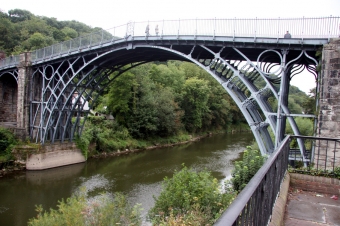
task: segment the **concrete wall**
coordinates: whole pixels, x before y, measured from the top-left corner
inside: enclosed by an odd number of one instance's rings
[[[68,165],[84,162],[86,161],[84,156],[74,143],[61,143],[57,144],[49,144],[51,145],[46,144],[41,147],[38,151],[40,153],[31,154],[27,154],[26,167],[27,170],[41,170],[51,168]]]

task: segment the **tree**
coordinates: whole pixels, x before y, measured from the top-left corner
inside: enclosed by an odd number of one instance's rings
[[[308,98],[306,98],[302,104],[303,109],[305,114],[316,114],[316,96],[315,98],[316,92],[316,88],[314,88],[310,90],[310,94],[309,94]]]
[[[68,39],[73,39],[77,37],[78,37],[78,35],[77,31],[69,27],[64,27],[61,31],[63,32],[66,37],[68,37]]]
[[[32,35],[31,35],[29,39],[26,40],[23,44],[24,48],[27,50],[33,50],[37,49],[42,48],[48,44],[46,43],[52,44],[50,39],[42,34],[37,32]]]
[[[182,97],[181,107],[184,111],[183,122],[186,128],[190,132],[194,132],[202,127],[204,115],[209,112],[209,108],[207,107],[207,103],[209,99],[209,93],[210,93],[207,81],[194,77],[186,80],[183,90]]]
[[[28,11],[27,10],[17,9],[12,9],[14,10],[9,10],[8,12],[10,19],[13,23],[21,22],[26,20],[30,20],[34,15]]]

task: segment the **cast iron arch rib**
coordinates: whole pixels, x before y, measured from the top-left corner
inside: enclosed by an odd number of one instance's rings
[[[75,134],[81,134],[85,120],[80,123],[80,114],[86,118],[89,112],[84,110],[85,102],[99,97],[102,89],[106,87],[124,72],[138,65],[153,61],[180,60],[194,63],[206,71],[221,84],[238,106],[248,123],[260,148],[262,154],[268,154],[273,152],[274,146],[269,130],[276,131],[277,123],[276,114],[268,101],[269,96],[278,99],[278,91],[274,84],[279,83],[281,77],[268,75],[267,72],[277,65],[282,66],[282,62],[278,62],[271,56],[264,56],[270,62],[263,66],[265,73],[254,62],[258,57],[254,55],[247,57],[248,50],[241,47],[233,47],[214,43],[202,44],[202,42],[184,42],[180,39],[176,42],[166,41],[158,41],[150,42],[138,40],[134,43],[129,43],[115,47],[107,47],[100,51],[89,52],[83,55],[74,55],[69,58],[56,59],[48,63],[33,66],[34,70],[33,77],[39,76],[43,78],[43,90],[39,101],[32,102],[33,113],[31,117],[31,136],[38,142],[72,141]],[[294,64],[303,54],[294,52],[292,59],[288,64]],[[74,92],[78,92],[78,97],[74,98],[75,103],[84,98],[84,102],[77,105],[72,102]],[[310,62],[316,61],[304,51],[303,53]],[[288,109],[285,105],[282,109],[285,114],[290,114]],[[295,121],[288,117],[288,121],[294,126]],[[76,115],[75,123],[70,119]],[[115,77],[110,77],[111,73],[115,73]],[[262,54],[258,49],[255,54]],[[259,80],[265,85],[258,85]],[[298,129],[293,132],[298,136]],[[309,66],[310,70],[314,68]],[[94,92],[96,95],[93,99]],[[266,51],[265,47],[262,51]]]

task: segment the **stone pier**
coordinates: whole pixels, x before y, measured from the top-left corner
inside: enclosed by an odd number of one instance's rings
[[[322,137],[336,138],[340,139],[340,39],[338,38],[336,39],[331,39],[329,44],[324,45],[322,55],[322,64],[321,71],[319,74],[319,109],[317,132],[317,136]],[[316,153],[320,153],[320,161],[324,161],[325,158],[330,159],[334,159],[336,164],[339,165],[340,163],[340,145],[337,145],[336,149],[332,150],[326,150],[327,144],[322,142],[319,144],[317,144],[317,148]]]
[[[80,150],[76,147],[75,143],[60,143],[56,144],[49,144],[28,146],[24,146],[15,150],[14,149],[14,154],[19,161],[26,164],[26,170],[41,170],[63,166],[79,163],[85,162],[86,160],[84,156]]]

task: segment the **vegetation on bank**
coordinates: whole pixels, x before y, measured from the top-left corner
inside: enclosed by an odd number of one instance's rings
[[[28,223],[29,226],[43,226],[58,225],[73,226],[96,225],[106,226],[115,225],[141,225],[142,222],[140,205],[131,206],[127,201],[126,197],[120,193],[116,193],[112,196],[108,194],[103,194],[93,199],[88,199],[86,192],[82,191],[77,193],[68,199],[59,201],[57,210],[51,208],[49,211],[45,211],[41,205],[36,206],[37,215],[35,218],[31,218]]]
[[[0,163],[2,162],[6,162],[12,159],[13,158],[12,151],[13,148],[17,143],[18,145],[18,141],[14,135],[10,130],[0,127]]]
[[[236,196],[241,190],[243,185],[248,183],[252,177],[262,165],[264,158],[258,154],[259,152],[247,147],[242,161],[237,161],[233,172],[231,182],[225,182],[229,185],[228,189],[222,189],[220,184],[217,179],[213,177],[209,171],[196,172],[183,165],[181,171],[175,171],[172,178],[164,178],[160,195],[157,197],[154,196],[155,202],[154,206],[148,211],[148,217],[153,225],[213,225],[216,221],[232,202]],[[30,219],[28,225],[32,226],[37,225],[142,225],[142,220],[140,203],[133,206],[128,204],[125,196],[119,193],[112,195],[106,193],[94,198],[89,198],[85,192],[86,188],[81,191],[76,193],[68,199],[59,201],[57,209],[44,210],[40,205],[36,207],[37,217]],[[245,166],[249,165],[249,171]]]
[[[181,171],[175,172],[172,178],[165,178],[163,182],[161,193],[156,199],[154,195],[155,203],[154,207],[149,210],[149,216],[154,225],[172,225],[169,221],[168,217],[173,216],[172,221],[178,221],[179,215],[182,222],[186,222],[188,226],[193,224],[198,225],[210,225],[219,218],[219,217],[235,197],[235,193],[232,192],[228,193],[222,193],[218,180],[212,177],[210,172],[206,171],[198,172],[193,171],[184,166]]]
[[[232,187],[235,191],[239,193],[247,184],[256,173],[262,166],[266,160],[266,156],[262,156],[259,150],[252,150],[252,149],[249,145],[245,151],[244,150],[242,161],[236,161],[234,164],[234,169],[232,172],[232,177],[231,181]]]

